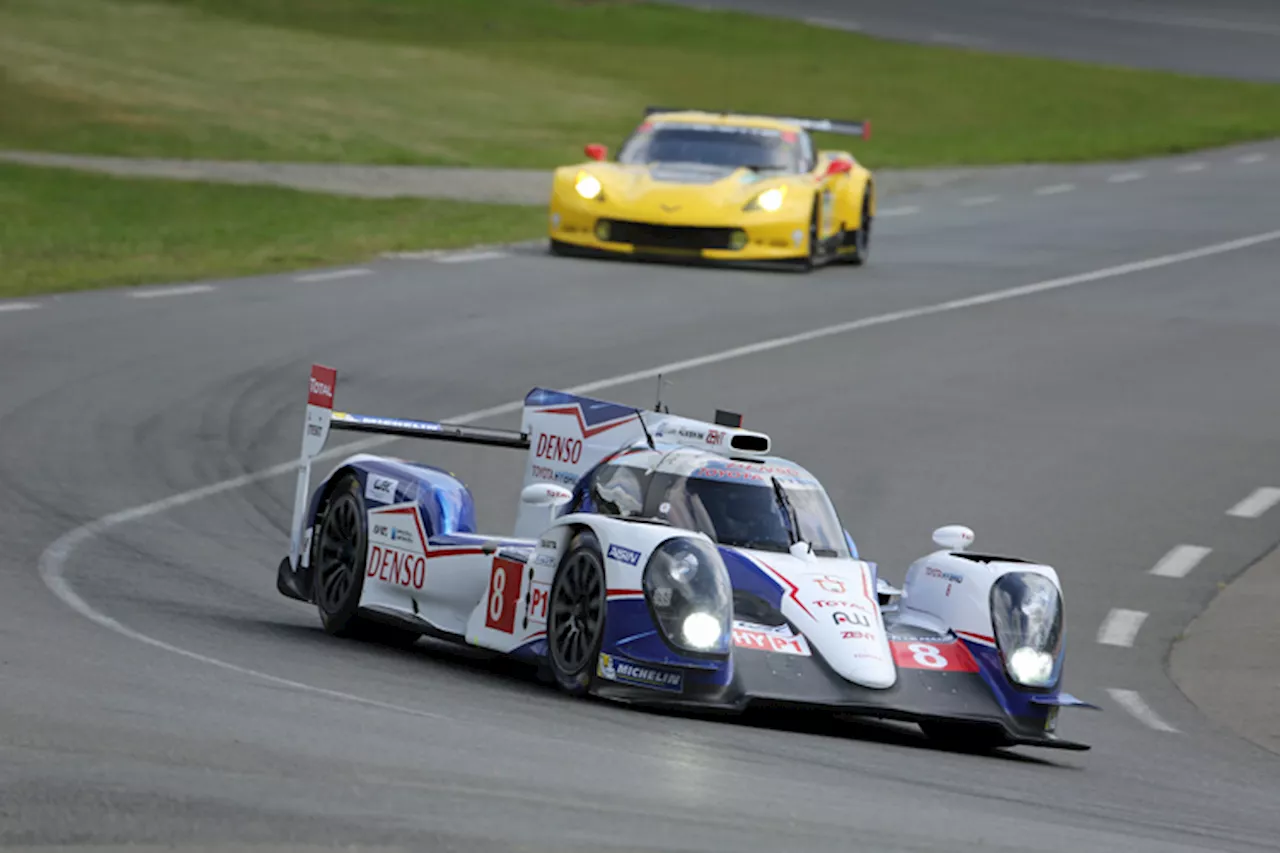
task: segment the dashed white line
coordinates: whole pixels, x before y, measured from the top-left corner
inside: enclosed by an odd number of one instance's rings
[[[1038,188],[1034,191],[1036,195],[1044,196],[1045,195],[1053,195],[1072,191],[1076,188],[1075,184],[1069,183],[1051,185]]]
[[[1181,578],[1188,574],[1210,553],[1211,549],[1206,547],[1190,545],[1178,545],[1166,554],[1151,570],[1151,574],[1164,577]]]
[[[1236,158],[1236,162],[1240,164],[1251,164],[1260,162],[1266,159],[1266,155],[1263,153],[1250,153],[1252,154],[1241,155]]]
[[[1227,515],[1235,517],[1248,518],[1257,518],[1280,502],[1280,488],[1270,487],[1261,487],[1227,511]]]
[[[21,302],[16,302],[12,303],[0,303],[0,312],[13,312],[37,309],[41,306],[37,303]]]
[[[294,278],[295,282],[321,282],[370,275],[374,271],[364,268],[351,268],[301,275]]]
[[[920,208],[916,206],[903,206],[900,207],[884,209],[877,211],[876,218],[896,217],[912,215],[918,213]]]
[[[454,264],[457,263],[466,263],[508,257],[507,253],[499,251],[483,251],[441,256],[436,259],[438,263]]]
[[[1202,162],[1191,162],[1175,167],[1175,172],[1180,173],[1189,173],[1202,171],[1206,168],[1206,164]]]
[[[1107,688],[1107,691],[1115,701],[1138,720],[1153,729],[1161,731],[1177,733],[1176,729],[1158,717],[1137,692],[1132,690]]]
[[[1097,642],[1101,644],[1127,647],[1131,647],[1140,628],[1148,616],[1146,612],[1116,608],[1110,611],[1100,627],[1097,636]]]
[[[1113,174],[1107,178],[1109,183],[1126,183],[1142,179],[1146,174],[1139,171],[1131,171]]]
[[[132,298],[143,299],[197,294],[216,290],[213,286],[205,284],[190,285],[130,291],[127,295]]]
[[[988,195],[990,196],[979,196],[962,199],[960,203],[963,206],[968,207],[985,205],[993,203],[998,200],[998,196]]]

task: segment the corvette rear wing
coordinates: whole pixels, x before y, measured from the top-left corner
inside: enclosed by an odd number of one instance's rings
[[[530,448],[529,435],[520,431],[418,420],[362,415],[333,410],[337,370],[322,365],[312,364],[291,530],[290,563],[295,570],[298,566],[302,545],[304,519],[310,496],[311,463],[323,450],[331,428],[338,430],[521,449]]]
[[[731,115],[756,118],[772,119],[793,124],[807,130],[850,136],[860,137],[865,140],[870,138],[872,123],[868,120],[846,120],[784,116],[720,110],[699,110],[688,108],[673,108],[650,106],[645,109],[646,116],[658,113],[685,112],[707,112],[722,115]]]

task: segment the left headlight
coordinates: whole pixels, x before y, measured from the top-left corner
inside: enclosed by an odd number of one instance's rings
[[[577,193],[584,199],[591,200],[598,198],[601,194],[602,190],[602,185],[599,179],[587,172],[583,171],[578,174],[574,185]]]
[[[1059,680],[1063,627],[1063,607],[1060,593],[1052,581],[1043,575],[1027,572],[1012,572],[1002,576],[993,584],[990,595],[991,613],[997,641],[1010,679],[1026,688],[1050,688]]]
[[[744,209],[749,210],[759,209],[768,212],[775,212],[780,209],[786,197],[786,186],[779,186],[764,191],[751,199]]]
[[[677,537],[665,541],[654,550],[645,567],[642,581],[645,594],[657,622],[668,642],[680,649],[698,654],[727,654],[729,650],[730,626],[732,615],[732,592],[725,568],[713,546],[700,540]]]

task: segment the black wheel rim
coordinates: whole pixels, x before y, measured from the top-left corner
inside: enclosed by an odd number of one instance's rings
[[[340,609],[357,580],[358,559],[363,549],[363,532],[358,504],[354,497],[345,494],[340,496],[331,504],[321,529],[317,560],[317,598],[319,606],[331,614]]]
[[[571,555],[560,571],[552,597],[549,622],[549,642],[557,667],[566,674],[577,674],[590,664],[603,625],[604,597],[603,580],[599,562],[590,552],[578,552]]]

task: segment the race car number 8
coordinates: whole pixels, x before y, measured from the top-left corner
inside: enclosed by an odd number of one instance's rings
[[[514,633],[517,606],[521,590],[521,574],[524,568],[522,563],[501,557],[495,557],[492,564],[490,580],[485,601],[486,618],[485,623],[487,627],[506,633]]]
[[[940,669],[946,667],[948,662],[938,647],[923,643],[912,643],[908,647],[915,661],[922,666],[930,668]]]

